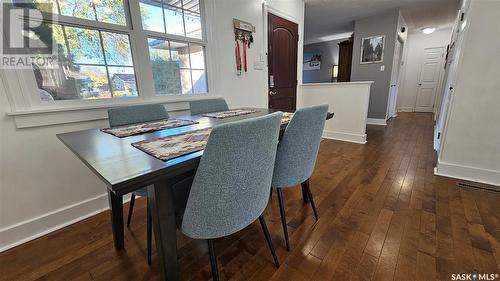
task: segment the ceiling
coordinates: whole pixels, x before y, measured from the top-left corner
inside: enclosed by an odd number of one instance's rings
[[[410,30],[419,29],[428,26],[435,26],[439,28],[450,26],[454,22],[459,6],[459,0],[305,0],[305,39],[306,43],[326,41],[334,35],[354,31],[354,20],[375,15],[396,8],[400,8],[407,24]]]

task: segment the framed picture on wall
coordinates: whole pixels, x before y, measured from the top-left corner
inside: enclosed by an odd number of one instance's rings
[[[360,64],[380,63],[383,62],[384,47],[385,41],[385,35],[378,35],[376,36],[366,37],[362,38],[361,45],[361,53]]]
[[[315,51],[313,52],[304,52],[303,65],[303,70],[307,71],[312,70],[319,70],[321,67],[321,59],[322,55],[321,52]]]

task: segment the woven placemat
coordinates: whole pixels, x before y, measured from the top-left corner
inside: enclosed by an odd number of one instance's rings
[[[235,110],[231,110],[227,111],[217,112],[202,114],[202,116],[220,119],[228,118],[237,116],[251,114],[259,111],[255,110],[237,109]]]
[[[101,131],[121,138],[139,134],[155,131],[185,126],[196,124],[199,123],[194,121],[189,120],[171,119],[164,120],[156,121],[151,122],[141,123],[110,128],[102,129]]]
[[[132,143],[133,146],[150,155],[160,160],[165,161],[172,159],[198,151],[202,151],[205,147],[212,129],[208,128],[182,134],[164,137],[150,140],[146,140],[134,143]]]

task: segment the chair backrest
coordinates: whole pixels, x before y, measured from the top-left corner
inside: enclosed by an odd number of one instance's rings
[[[274,187],[288,187],[302,183],[310,177],[314,168],[327,115],[328,105],[320,105],[297,110],[287,127],[278,145],[272,185]]]
[[[199,239],[209,239],[227,236],[240,230],[252,223],[262,214],[268,203],[273,168],[275,159],[282,113],[278,112],[264,116],[225,124],[213,128],[193,182],[184,213],[181,228],[184,233],[192,238]]]
[[[214,98],[210,99],[206,99],[196,100],[190,101],[190,110],[192,115],[196,115],[201,114],[215,112],[225,111],[229,110],[229,108],[226,102],[223,98]]]
[[[108,109],[108,113],[109,123],[111,127],[151,121],[165,119],[169,118],[169,114],[167,112],[163,104],[147,104],[149,105],[144,105],[126,106]]]

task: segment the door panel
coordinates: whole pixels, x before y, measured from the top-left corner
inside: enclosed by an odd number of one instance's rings
[[[268,94],[269,108],[286,111],[292,111],[296,109],[297,68],[298,29],[298,25],[282,18],[269,13],[268,18],[268,51],[269,73],[269,85]]]
[[[424,49],[424,59],[422,62],[420,70],[420,77],[419,81],[415,107],[415,111],[420,112],[433,112],[436,93],[439,89],[441,77],[444,54],[444,50],[443,46],[438,48],[428,48]]]

